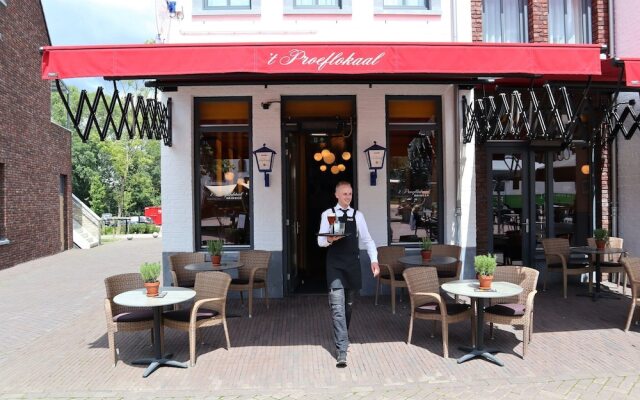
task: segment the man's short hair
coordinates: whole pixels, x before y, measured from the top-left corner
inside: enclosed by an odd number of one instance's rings
[[[347,181],[339,181],[336,185],[335,190],[337,191],[340,186],[347,186],[351,187],[351,183]]]

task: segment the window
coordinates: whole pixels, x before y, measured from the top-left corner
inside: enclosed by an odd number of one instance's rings
[[[224,239],[226,245],[247,246],[251,244],[251,192],[252,182],[251,177],[250,118],[251,98],[208,98],[196,100],[196,116],[195,171],[195,176],[200,178],[195,180],[196,214],[196,239],[203,248],[207,240],[216,239]]]
[[[261,0],[193,0],[193,6],[192,11],[193,15],[238,15],[256,15],[260,14],[260,10]]]
[[[590,2],[586,0],[549,0],[548,25],[549,23],[549,43],[566,43],[570,44],[591,43],[591,22],[590,17],[591,13],[590,6]]]
[[[341,8],[341,0],[293,0],[293,4],[294,8]]]
[[[251,0],[205,0],[204,9],[251,9]]]
[[[387,96],[388,165],[389,231],[390,243],[400,243],[417,242],[423,237],[430,237],[433,242],[440,241],[443,223],[438,211],[442,209],[443,196],[442,191],[442,161],[440,116],[441,104],[439,98],[433,97]]]
[[[527,25],[527,15],[526,2],[523,0],[483,0],[483,41],[488,42],[528,42]]]
[[[351,8],[352,0],[284,0],[284,14],[351,14]]]
[[[440,14],[441,4],[441,0],[374,0],[374,8],[376,14]]]

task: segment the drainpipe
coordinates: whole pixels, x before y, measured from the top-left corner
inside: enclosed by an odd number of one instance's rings
[[[455,208],[455,225],[454,244],[460,245],[461,241],[460,239],[461,221],[461,178],[460,174],[462,173],[461,160],[462,160],[461,151],[462,150],[460,132],[460,118],[459,114],[460,110],[459,104],[459,88],[456,84],[454,87],[454,116],[455,114],[454,130],[456,133],[454,141],[454,153],[456,156],[456,172],[454,175],[454,184],[456,189]]]
[[[614,11],[613,0],[608,0],[608,7],[609,29],[609,52],[610,58],[615,58],[615,48],[614,44],[615,44],[614,21]]]
[[[453,42],[457,42],[457,8],[456,3],[458,3],[454,0],[455,1],[451,1],[451,5],[450,9],[451,15],[451,41]]]
[[[611,236],[619,237],[618,230],[618,188],[617,184],[618,166],[618,159],[617,155],[618,151],[618,139],[616,138],[610,147],[611,156],[610,169],[610,179],[611,209]]]

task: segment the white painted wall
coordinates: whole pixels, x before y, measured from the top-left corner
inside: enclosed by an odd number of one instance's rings
[[[283,193],[281,175],[283,147],[281,142],[280,103],[273,103],[268,110],[263,110],[259,103],[271,100],[278,100],[283,96],[318,95],[355,95],[358,121],[357,132],[357,187],[360,209],[364,212],[372,235],[377,245],[387,245],[387,178],[385,170],[378,172],[378,186],[369,186],[369,171],[363,151],[375,141],[386,147],[385,116],[385,95],[433,95],[442,97],[443,114],[444,190],[445,203],[442,215],[445,219],[444,241],[455,242],[456,176],[459,168],[455,142],[460,136],[455,132],[454,91],[453,85],[375,85],[365,85],[285,85],[265,87],[261,85],[239,86],[183,87],[178,91],[164,94],[173,99],[173,146],[162,148],[162,166],[163,244],[165,252],[194,250],[193,191],[193,106],[195,97],[238,96],[252,96],[253,106],[253,149],[261,147],[263,143],[277,152],[274,171],[270,176],[270,187],[264,188],[264,179],[255,166],[251,185],[253,192],[254,248],[278,251],[283,250],[282,219]],[[474,212],[475,196],[474,187],[471,183],[463,185],[463,199],[468,199],[462,210],[463,234],[474,236],[465,238],[465,243],[475,243],[475,225],[469,228],[468,224],[475,224],[475,215],[469,216],[468,212]],[[473,155],[467,153],[466,166],[473,165]],[[469,181],[472,169],[466,168],[465,183]]]

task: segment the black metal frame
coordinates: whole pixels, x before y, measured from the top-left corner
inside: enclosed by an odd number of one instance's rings
[[[101,141],[105,141],[110,131],[114,134],[116,139],[120,140],[125,129],[130,140],[137,136],[141,139],[162,139],[165,145],[170,147],[172,143],[172,102],[170,97],[166,105],[154,98],[145,100],[143,96],[137,96],[135,102],[133,94],[129,93],[125,95],[124,104],[120,97],[114,80],[114,90],[110,103],[106,98],[102,87],[97,88],[93,101],[89,97],[86,90],[81,91],[77,107],[74,113],[65,97],[59,82],[56,78],[56,88],[76,132],[83,142],[87,142],[92,128],[96,129]],[[99,121],[97,111],[102,107],[106,113],[105,121]],[[81,125],[85,112],[89,114],[83,128]],[[120,110],[119,120],[116,124],[115,110]]]
[[[607,133],[606,140],[610,143],[614,141],[618,133],[621,132],[624,138],[629,140],[640,127],[640,114],[635,114],[633,107],[636,103],[636,101],[632,99],[626,102],[618,103],[617,99],[621,88],[624,69],[621,63],[616,63],[620,68],[616,90],[610,107],[605,112],[603,123]],[[625,122],[631,116],[631,125],[628,129],[624,126]],[[624,105],[621,112],[618,114],[618,106]]]

